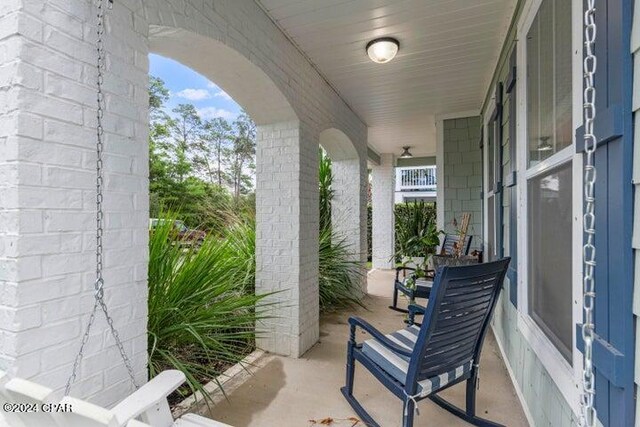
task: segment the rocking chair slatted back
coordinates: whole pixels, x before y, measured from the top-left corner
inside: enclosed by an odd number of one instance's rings
[[[446,234],[443,241],[440,253],[440,255],[453,255],[455,251],[455,245],[460,241],[460,236],[453,234]],[[463,247],[461,251],[462,255],[468,255],[470,248],[472,236],[467,234],[464,238],[464,242]]]
[[[458,267],[443,267],[436,275],[430,301],[425,314],[425,320],[418,337],[417,351],[413,354],[407,379],[409,384],[442,374],[470,362],[477,363],[486,330],[510,260],[506,258],[495,262]]]

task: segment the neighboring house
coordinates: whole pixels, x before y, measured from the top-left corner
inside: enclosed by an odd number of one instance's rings
[[[436,202],[436,189],[437,185],[436,166],[409,166],[407,167],[396,167],[395,172],[395,195],[394,197],[395,203],[399,203],[415,201],[419,201]]]

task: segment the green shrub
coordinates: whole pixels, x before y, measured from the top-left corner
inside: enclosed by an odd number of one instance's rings
[[[358,305],[362,306],[360,285],[363,273],[361,263],[352,259],[352,254],[346,241],[337,236],[330,228],[320,229],[319,242],[319,280],[320,310],[325,311],[351,307]]]
[[[253,281],[252,274],[245,270],[254,262],[245,256],[255,238],[253,228],[240,226],[230,232],[228,238],[207,237],[200,248],[185,248],[172,242],[170,238],[171,221],[165,221],[165,225],[160,226],[150,235],[150,256],[148,278],[149,289],[148,306],[149,372],[151,377],[168,368],[181,370],[187,377],[187,384],[191,392],[202,391],[203,384],[214,378],[229,365],[237,362],[254,348],[255,325],[263,316],[262,296],[247,291],[248,283]]]
[[[396,254],[402,254],[406,256],[414,256],[418,257],[425,256],[424,251],[416,245],[410,243],[417,236],[424,236],[430,228],[434,227],[436,222],[436,207],[434,203],[421,202],[407,202],[395,205],[395,248]]]

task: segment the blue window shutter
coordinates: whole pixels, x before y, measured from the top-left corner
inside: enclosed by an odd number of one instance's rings
[[[631,21],[633,14],[633,0],[596,0],[597,40],[595,50],[598,62],[596,78],[597,100],[597,117],[594,125],[598,143],[595,160],[597,170],[596,199],[596,293],[595,326],[597,338],[594,348],[594,365],[596,369],[596,406],[600,420],[604,426],[629,426],[634,424],[634,335],[632,306],[633,284],[633,255],[631,242],[633,214],[632,160],[633,154],[632,95],[633,65],[630,50]],[[584,132],[580,128],[577,132],[578,139]]]

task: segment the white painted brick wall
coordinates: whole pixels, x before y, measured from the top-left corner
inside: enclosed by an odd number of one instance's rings
[[[332,168],[333,178],[332,187],[334,195],[332,202],[332,225],[339,239],[344,239],[350,247],[354,259],[360,261],[365,265],[367,260],[367,199],[368,173],[366,159],[362,158],[332,161]],[[366,273],[363,269],[361,287],[362,291],[366,291]]]
[[[393,267],[393,262],[395,231],[394,202],[395,176],[394,168],[395,162],[393,154],[381,154],[381,160],[380,165],[372,166],[372,264],[373,268],[389,269]]]
[[[363,164],[366,154],[366,127],[252,0],[117,0],[107,16],[107,59],[105,132],[106,208],[105,264],[106,296],[141,380],[146,377],[146,295],[148,192],[147,95],[148,52],[157,44],[158,29],[163,31],[169,55],[191,65],[206,57],[217,59],[199,71],[218,83],[260,121],[261,142],[271,139],[271,144],[259,144],[258,191],[258,289],[287,289],[276,297],[283,308],[265,348],[298,356],[318,340],[317,245],[317,152],[319,132],[330,127],[338,128],[351,139]],[[0,176],[0,363],[0,367],[60,390],[64,384],[92,303],[93,271],[94,150],[95,12],[89,0],[3,0],[0,4]],[[102,319],[96,323],[74,394],[107,406],[132,391]],[[293,110],[296,117],[280,130],[278,141],[263,132]],[[172,45],[171,38],[196,38],[204,44],[180,49],[180,39]],[[234,63],[222,61],[205,47],[217,47]],[[275,87],[279,96],[265,96]],[[288,167],[281,173],[276,170],[284,164]],[[231,68],[239,77],[229,77]]]

